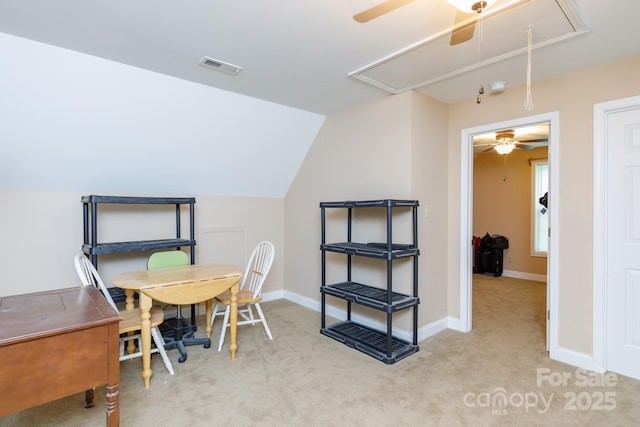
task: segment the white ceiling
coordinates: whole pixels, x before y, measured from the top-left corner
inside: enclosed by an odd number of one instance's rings
[[[323,114],[339,111],[382,96],[388,96],[390,92],[348,75],[425,41],[438,38],[446,40],[455,18],[455,9],[444,0],[418,0],[365,24],[355,22],[351,16],[383,0],[237,0],[229,1],[193,0],[186,2],[171,0],[55,0],[0,0],[0,32],[6,33],[104,58],[187,80],[305,110]],[[495,81],[506,81],[507,89],[524,84],[526,76],[526,53],[521,52],[509,58],[491,63],[493,58],[515,48],[520,50],[526,39],[526,26],[531,25],[534,43],[541,42],[542,33],[553,33],[554,25],[546,12],[536,12],[539,4],[555,0],[499,0],[486,13],[507,3],[526,3],[502,14],[515,19],[486,19],[483,25],[487,36],[483,45],[478,45],[478,26],[473,40],[459,46],[440,46],[435,57],[417,66],[394,63],[388,79],[401,79],[410,70],[417,82],[432,82],[415,88],[446,103],[476,98],[479,81],[486,86]],[[640,13],[640,0],[556,0],[575,7],[586,25],[587,33],[538,48],[533,53],[532,80],[539,80],[600,64],[640,55],[640,26],[636,22]],[[198,65],[204,55],[243,67],[237,75],[229,75]],[[480,59],[484,66],[475,70]]]

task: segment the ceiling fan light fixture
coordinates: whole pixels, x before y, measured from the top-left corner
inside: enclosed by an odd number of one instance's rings
[[[496,0],[484,0],[480,1],[476,0],[447,0],[448,3],[455,7],[462,12],[467,13],[479,12],[485,9],[490,6]]]
[[[494,149],[500,154],[501,154],[505,155],[510,153],[515,148],[515,144],[512,142],[502,142],[494,146]]]
[[[495,133],[495,137],[497,141],[501,143],[512,142],[514,141],[515,134],[514,130],[508,129],[510,130],[506,130],[498,131]]]

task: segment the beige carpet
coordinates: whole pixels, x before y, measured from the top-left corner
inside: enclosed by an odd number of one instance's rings
[[[583,383],[584,372],[549,359],[545,350],[544,314],[546,285],[538,282],[475,275],[474,280],[474,330],[467,334],[447,330],[421,342],[419,352],[393,365],[387,365],[320,334],[320,317],[318,313],[284,300],[266,302],[263,306],[275,339],[270,342],[260,325],[239,327],[239,352],[235,361],[230,360],[227,344],[220,353],[214,348],[188,347],[188,361],[178,365],[176,350],[170,352],[176,374],[171,377],[157,355],[152,360],[153,376],[150,389],[145,390],[140,377],[141,359],[121,363],[120,409],[122,426],[388,426],[478,426],[489,425],[640,426],[640,381],[616,375],[616,383],[590,387]],[[96,390],[96,408],[83,409],[83,395],[79,394],[35,408],[0,418],[0,426],[104,426],[104,391]],[[550,384],[563,376],[568,377],[564,384]]]

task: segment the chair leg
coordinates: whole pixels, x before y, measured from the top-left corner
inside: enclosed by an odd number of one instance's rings
[[[211,326],[213,329],[213,325],[218,312],[218,309],[220,304],[217,302],[216,301],[212,312],[211,321]]]
[[[260,317],[265,330],[270,340],[272,340],[272,335],[270,330],[267,324],[266,319],[261,308],[259,303],[254,304],[258,312],[259,316]]]
[[[151,328],[152,337],[157,348],[170,375],[174,375],[174,371],[170,359],[169,359],[164,346],[164,341],[161,336],[157,328]]]
[[[229,320],[230,310],[230,306],[227,305],[225,311],[223,323],[219,341],[218,350],[219,351],[221,351],[222,346],[224,342],[226,330],[228,326]]]
[[[252,325],[255,325],[255,320],[251,304],[247,304],[247,312],[249,313],[249,317]]]

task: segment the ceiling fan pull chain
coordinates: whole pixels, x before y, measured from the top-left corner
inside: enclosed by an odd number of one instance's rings
[[[481,103],[481,97],[484,93],[484,87],[482,82],[483,74],[482,76],[483,66],[483,57],[482,53],[483,35],[483,13],[482,15],[483,7],[483,2],[479,2],[479,6],[477,10],[480,30],[480,34],[478,40],[478,51],[479,61],[478,78],[480,85],[477,96],[476,101],[477,105]]]
[[[531,86],[531,79],[532,45],[532,28],[529,24],[527,31],[528,44],[528,48],[527,52],[528,56],[527,68],[526,99],[524,105],[525,109],[530,111],[534,108],[532,99]]]
[[[503,154],[503,161],[504,175],[503,182],[505,182],[508,180],[507,167],[507,154]]]

